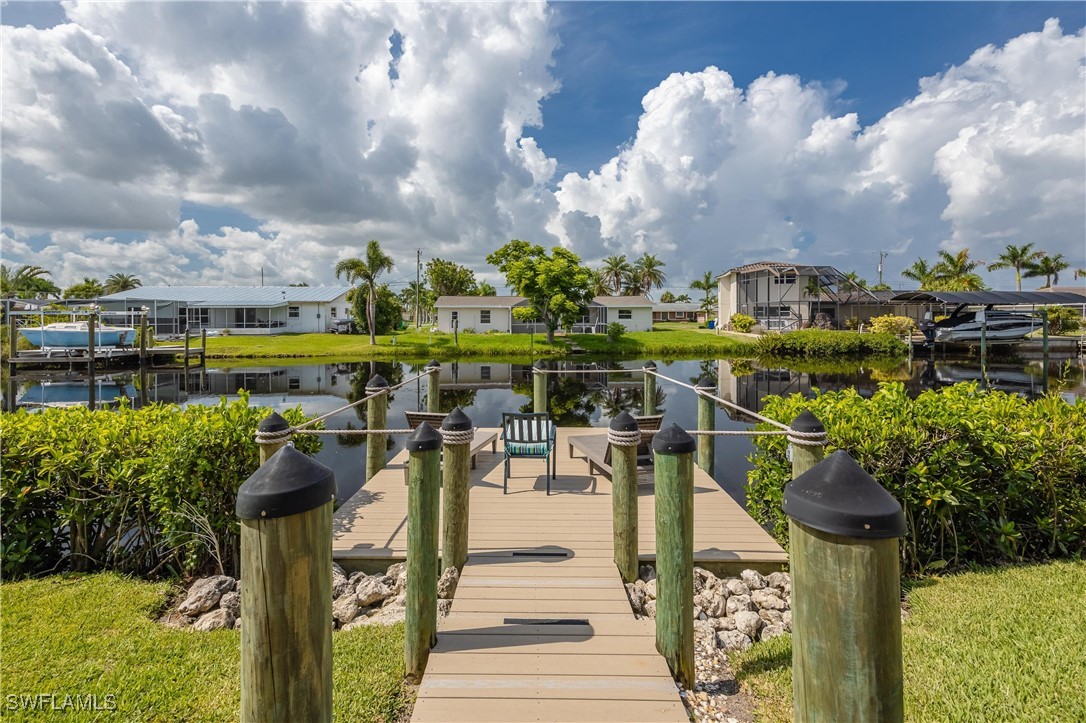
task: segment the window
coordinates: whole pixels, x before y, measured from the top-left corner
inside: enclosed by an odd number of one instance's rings
[[[300,384],[300,377],[288,377],[288,390],[299,390],[301,385]]]
[[[337,318],[337,311],[336,307],[331,307],[330,310],[330,315],[332,319]]]
[[[618,309],[618,320],[632,320],[632,309]]]
[[[480,324],[491,324],[491,310],[486,309],[480,311]]]
[[[300,317],[300,307],[296,306],[289,306],[288,309],[288,317],[296,319]]]
[[[786,285],[795,284],[797,278],[795,273],[787,273],[774,277],[774,283],[778,285]]]
[[[489,381],[491,378],[491,367],[486,365],[480,366],[480,379],[483,381]]]
[[[234,308],[234,326],[238,328],[248,328],[257,326],[256,308]]]
[[[209,309],[205,308],[189,308],[187,311],[189,324],[192,326],[201,327],[205,327],[209,326]]]

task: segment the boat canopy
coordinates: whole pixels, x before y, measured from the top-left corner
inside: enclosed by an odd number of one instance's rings
[[[1009,291],[909,291],[895,294],[888,303],[941,303],[951,305],[968,305],[985,306],[990,305],[1013,306],[1041,306],[1057,304],[1086,304],[1086,296],[1077,293],[1032,291],[1023,292]]]

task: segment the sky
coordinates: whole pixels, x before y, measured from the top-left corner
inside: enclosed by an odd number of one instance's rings
[[[8,2],[2,5],[0,254],[8,267],[30,262],[48,268],[60,286],[126,272],[151,285],[293,283],[330,284],[336,261],[363,253],[366,240],[377,238],[397,264],[387,278],[396,287],[414,279],[416,251],[467,265],[502,290],[504,282],[484,257],[512,238],[568,247],[593,266],[607,255],[654,253],[666,262],[669,289],[680,294],[700,275],[759,260],[829,264],[875,282],[880,251],[885,255],[884,281],[899,289],[913,285],[899,274],[917,259],[969,247],[973,258],[993,262],[1010,242],[1063,254],[1071,264],[1063,285],[1086,260],[1086,3],[1066,3],[379,3]],[[1013,272],[984,272],[992,288],[1014,288]]]

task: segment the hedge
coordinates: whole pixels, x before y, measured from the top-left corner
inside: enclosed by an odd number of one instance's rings
[[[909,352],[906,343],[890,334],[866,333],[830,330],[807,329],[780,333],[768,333],[758,338],[755,345],[757,356],[773,358],[820,358],[850,356],[900,356]]]
[[[85,408],[51,409],[32,414],[24,410],[0,415],[4,443],[0,458],[0,511],[5,525],[0,551],[0,568],[6,577],[64,570],[115,570],[145,575],[196,572],[215,566],[236,574],[238,525],[233,509],[237,488],[258,466],[258,450],[252,435],[269,410],[249,406],[246,396],[229,404],[224,398],[215,406],[152,405],[136,410],[125,406],[112,410],[91,411]],[[320,441],[311,436],[297,438],[298,449],[310,453],[319,449]],[[306,418],[298,408],[283,414],[290,421],[297,424]]]
[[[911,400],[901,383],[886,383],[868,400],[852,389],[813,396],[767,397],[763,415],[787,423],[808,407],[826,426],[830,451],[843,448],[902,504],[909,529],[902,550],[904,571],[913,572],[978,563],[986,564],[1082,555],[1086,541],[1086,399],[1070,404],[1054,394],[1032,402],[1003,392],[982,392],[972,383],[926,391]],[[748,477],[748,511],[783,543],[787,542],[787,520],[781,511],[782,490],[791,477],[784,437],[755,437],[754,467]]]

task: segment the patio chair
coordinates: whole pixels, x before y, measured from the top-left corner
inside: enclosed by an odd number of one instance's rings
[[[504,456],[503,494],[507,493],[511,458],[542,458],[545,462],[547,478],[547,496],[550,492],[551,477],[556,475],[556,457],[555,453],[556,429],[547,413],[502,413],[502,438],[504,445]]]
[[[651,442],[656,433],[660,431],[664,415],[662,414],[652,415],[634,416],[641,434],[641,440],[637,450],[637,458],[639,463],[651,463],[652,459]],[[610,451],[608,447],[608,456]]]

